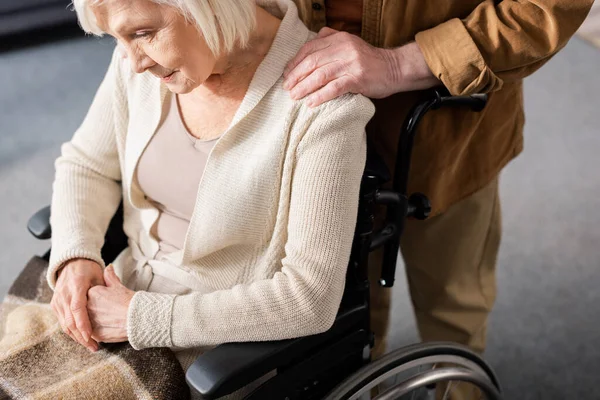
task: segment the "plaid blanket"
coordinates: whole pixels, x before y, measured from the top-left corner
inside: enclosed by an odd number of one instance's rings
[[[45,280],[47,261],[34,257],[13,284],[0,307],[0,399],[140,399],[189,399],[190,395],[183,370],[171,350],[164,348],[158,348],[136,351],[127,343],[101,344],[98,352],[92,353],[63,333],[50,305],[52,293]]]

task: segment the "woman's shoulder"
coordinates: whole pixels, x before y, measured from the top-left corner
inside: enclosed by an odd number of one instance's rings
[[[329,112],[333,110],[338,110],[341,112],[351,112],[358,111],[363,113],[372,114],[376,111],[373,102],[365,96],[361,94],[348,93],[327,102],[318,107],[321,112]]]
[[[297,128],[292,131],[300,135],[293,143],[297,143],[295,149],[289,149],[301,154],[305,154],[302,149],[325,146],[333,153],[345,156],[355,151],[362,152],[366,143],[366,126],[373,116],[375,111],[374,105],[367,97],[356,94],[347,94],[314,107],[310,107],[306,104],[306,100],[295,101],[298,111],[294,124]]]
[[[363,128],[373,116],[375,112],[375,107],[372,101],[368,98],[360,94],[354,94],[348,93],[324,103],[316,107],[311,108],[306,104],[306,100],[302,100],[301,108],[303,108],[313,116],[314,122],[318,124],[339,121],[348,124],[355,123]]]

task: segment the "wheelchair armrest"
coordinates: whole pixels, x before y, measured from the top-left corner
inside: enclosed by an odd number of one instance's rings
[[[50,206],[46,206],[37,212],[30,218],[28,222],[27,227],[30,233],[35,237],[42,240],[49,239],[51,238],[50,213]]]
[[[301,338],[270,342],[234,343],[223,344],[201,355],[188,370],[186,374],[186,380],[190,386],[199,392],[207,399],[215,399],[231,393],[276,369],[285,366],[298,357],[305,356],[309,351],[334,339],[338,336],[348,332],[354,326],[362,327],[368,315],[367,305],[361,305],[339,312],[335,322],[331,329],[321,334]]]

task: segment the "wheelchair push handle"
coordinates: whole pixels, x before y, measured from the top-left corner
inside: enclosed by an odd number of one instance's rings
[[[476,94],[469,96],[452,96],[446,88],[437,88],[430,92],[426,98],[412,108],[403,123],[398,144],[393,189],[403,195],[407,195],[407,187],[414,140],[417,132],[418,125],[424,116],[431,110],[437,110],[443,107],[468,107],[475,112],[480,112],[485,108],[488,98],[488,94]]]
[[[386,223],[383,230],[374,235],[371,248],[372,250],[384,245],[384,254],[380,284],[384,287],[392,287],[395,279],[396,266],[400,244],[400,238],[403,232],[406,217],[412,217],[422,220],[427,219],[431,211],[431,205],[428,198],[424,195],[419,193],[414,194],[409,197],[407,193],[408,181],[413,145],[419,123],[427,112],[445,107],[468,107],[475,112],[480,112],[485,108],[488,98],[487,94],[476,94],[469,96],[452,96],[446,88],[438,88],[431,91],[425,99],[413,107],[403,123],[398,145],[393,186],[393,192],[385,191],[379,191],[377,203],[387,205]]]
[[[487,104],[488,98],[488,94],[475,94],[467,96],[451,96],[445,87],[444,89],[438,89],[434,91],[436,98],[436,103],[431,109],[438,109],[445,106],[470,107],[473,112],[479,112],[483,110]]]

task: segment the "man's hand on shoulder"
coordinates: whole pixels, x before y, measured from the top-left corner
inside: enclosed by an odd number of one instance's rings
[[[315,39],[305,44],[293,60],[291,60],[284,72],[284,89],[289,90],[292,98],[296,100],[308,97],[307,104],[314,107],[347,93],[358,93],[371,98],[384,98],[396,93],[423,89],[439,85],[440,81],[435,78],[427,65],[417,44],[413,43],[394,49],[382,49],[374,47],[357,36],[327,28],[323,28]]]

